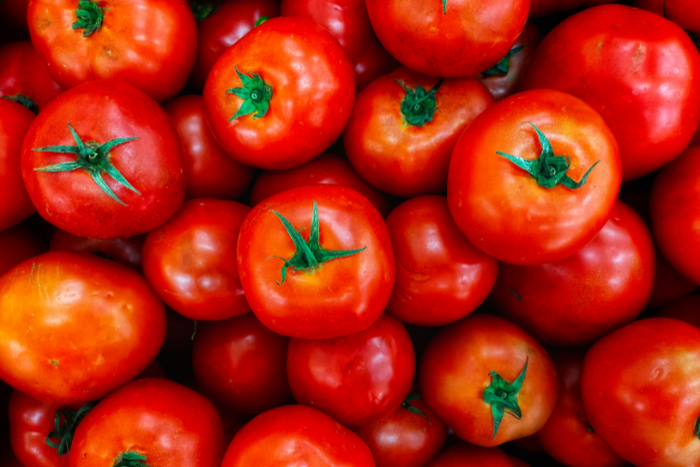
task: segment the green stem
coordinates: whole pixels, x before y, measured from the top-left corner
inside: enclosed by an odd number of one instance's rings
[[[24,106],[26,108],[34,113],[35,115],[39,113],[39,109],[37,104],[30,98],[20,93],[12,96],[1,96],[4,98],[12,101]]]
[[[101,28],[103,22],[105,9],[99,6],[97,2],[93,0],[79,0],[78,7],[75,11],[77,19],[72,25],[72,29],[84,29],[83,33],[83,37],[88,37]]]
[[[504,415],[507,413],[520,420],[522,416],[522,412],[518,404],[518,395],[524,382],[529,360],[527,356],[524,368],[514,382],[509,382],[502,378],[496,371],[492,370],[489,374],[492,378],[491,384],[484,390],[483,397],[484,402],[491,406],[493,421],[493,439],[495,439]]]
[[[253,114],[254,120],[265,116],[269,109],[270,101],[273,95],[273,88],[264,81],[262,79],[259,74],[253,72],[252,77],[238,71],[237,65],[234,65],[234,69],[244,85],[240,87],[231,88],[226,91],[227,94],[233,94],[244,100],[238,111],[228,120],[231,121],[245,115]]]
[[[409,393],[405,400],[401,405],[401,407],[411,412],[422,416],[426,418],[430,421],[430,418],[423,412],[419,409],[411,405],[410,402],[417,399],[421,399],[421,395],[416,393]]]
[[[502,76],[507,75],[510,69],[510,61],[511,57],[519,52],[524,49],[527,45],[527,43],[517,47],[513,47],[506,56],[501,59],[497,64],[482,73],[482,75],[487,77],[492,76]]]
[[[395,80],[406,92],[406,93],[400,105],[400,109],[404,122],[404,126],[410,125],[413,126],[423,126],[427,121],[432,121],[434,114],[437,109],[437,101],[436,94],[444,81],[442,77],[431,89],[427,91],[421,86],[417,85],[412,89],[406,86],[404,82],[400,80]]]
[[[84,405],[77,411],[67,408],[60,409],[56,411],[54,421],[55,425],[55,429],[48,434],[45,439],[46,444],[56,449],[59,456],[64,455],[69,453],[76,428],[80,422],[94,407],[97,403],[97,400]],[[57,444],[51,439],[60,439]],[[62,419],[66,421],[62,425],[61,422]]]
[[[125,452],[121,453],[115,458],[114,462],[113,467],[151,467],[146,464],[148,458],[134,451],[129,450]]]

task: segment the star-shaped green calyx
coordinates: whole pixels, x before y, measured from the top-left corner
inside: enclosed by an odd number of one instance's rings
[[[443,0],[443,10],[445,15],[446,15],[447,1],[448,0]]]
[[[281,271],[281,281],[276,284],[281,286],[286,280],[287,268],[296,271],[305,271],[310,272],[316,270],[326,262],[336,259],[350,256],[361,252],[366,249],[366,246],[360,249],[346,250],[328,250],[323,248],[320,244],[318,210],[316,201],[314,201],[310,232],[308,243],[303,237],[300,232],[302,227],[297,231],[291,223],[277,211],[271,210],[280,220],[294,243],[296,251],[290,260],[279,256],[272,256],[267,259],[274,258],[280,259],[284,261]]]
[[[528,44],[524,44],[517,47],[513,47],[506,56],[501,59],[497,64],[482,73],[482,76],[486,77],[499,75],[500,76],[507,75],[510,69],[510,58],[525,48]]]
[[[56,411],[54,420],[55,424],[55,429],[50,432],[46,437],[45,441],[48,446],[55,448],[58,455],[64,455],[69,453],[75,431],[80,422],[94,407],[97,403],[97,400],[84,405],[77,411],[67,408],[60,409]],[[52,439],[59,439],[58,443],[53,442]],[[61,425],[61,419],[65,421]]]
[[[405,400],[401,405],[401,407],[407,410],[412,413],[422,416],[426,418],[430,421],[430,419],[424,412],[410,404],[411,401],[421,398],[421,395],[416,393],[409,393]]]
[[[416,85],[412,89],[406,86],[404,82],[400,80],[395,80],[406,92],[405,96],[400,105],[400,110],[404,121],[404,125],[421,126],[427,122],[432,121],[434,114],[437,109],[437,101],[436,94],[444,80],[441,78],[431,89],[427,91],[420,85]]]
[[[113,467],[151,467],[146,464],[148,458],[134,451],[127,451],[120,454],[115,458]]]
[[[228,120],[231,121],[239,117],[255,113],[252,118],[255,120],[266,115],[269,109],[269,105],[273,95],[273,88],[264,81],[262,79],[259,74],[253,72],[252,77],[238,71],[237,65],[233,65],[235,70],[244,85],[241,87],[230,88],[225,92],[228,94],[233,94],[244,100],[237,112]]]
[[[12,96],[2,96],[2,97],[17,103],[23,106],[32,112],[36,115],[40,112],[37,104],[30,98],[20,93],[17,94]]]
[[[520,421],[522,414],[521,410],[518,404],[518,395],[524,382],[529,360],[529,356],[526,360],[524,368],[513,383],[504,380],[494,369],[489,374],[492,378],[491,384],[484,390],[483,397],[484,402],[488,403],[491,407],[493,419],[493,440],[495,438],[505,413],[508,413]]]
[[[79,0],[78,7],[75,11],[77,19],[72,25],[72,29],[84,29],[83,33],[83,37],[87,37],[99,30],[103,22],[105,9],[99,6],[97,2],[93,0]]]
[[[35,171],[52,172],[62,172],[80,169],[90,174],[99,187],[112,198],[119,203],[126,206],[116,195],[104,180],[101,174],[106,173],[130,190],[140,195],[141,193],[131,185],[110,161],[111,157],[110,152],[113,148],[139,138],[133,137],[113,139],[101,145],[94,141],[84,143],[70,124],[68,123],[69,129],[76,143],[76,147],[65,145],[35,148],[31,150],[41,152],[69,153],[77,155],[77,160],[34,169]]]
[[[577,189],[583,186],[586,182],[589,175],[594,168],[600,161],[593,164],[583,176],[579,182],[576,182],[566,175],[571,163],[568,156],[555,156],[551,144],[545,135],[531,122],[524,122],[523,124],[528,123],[533,127],[538,136],[541,147],[541,153],[537,160],[529,160],[511,155],[500,151],[496,151],[497,154],[507,159],[514,164],[527,172],[537,181],[540,186],[549,189],[559,184],[561,184],[570,189]]]

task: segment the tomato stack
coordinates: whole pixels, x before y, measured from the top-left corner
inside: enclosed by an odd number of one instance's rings
[[[49,467],[455,467],[459,466],[700,467],[700,297],[694,293],[700,283],[700,2],[693,0],[301,0],[3,0],[0,5],[0,443],[7,449],[0,466]]]

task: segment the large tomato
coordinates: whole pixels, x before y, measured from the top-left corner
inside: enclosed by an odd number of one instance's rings
[[[474,245],[499,260],[513,264],[525,265],[540,264],[561,260],[578,251],[596,235],[606,223],[615,203],[621,182],[621,173],[618,147],[612,134],[600,115],[581,100],[558,91],[537,90],[517,94],[500,101],[477,117],[461,136],[451,158],[448,182],[448,205],[457,225]]]
[[[126,237],[149,231],[162,224],[175,213],[183,201],[186,181],[183,166],[182,148],[177,132],[164,111],[156,102],[129,84],[114,80],[100,80],[89,82],[61,94],[34,120],[24,140],[22,151],[22,175],[32,201],[43,218],[62,229],[80,236],[95,238]]]
[[[30,32],[34,46],[48,67],[49,73],[58,84],[68,89],[90,80],[113,78],[125,81],[144,92],[159,102],[163,102],[177,94],[185,85],[195,61],[197,44],[197,28],[194,16],[186,0],[132,0],[128,1],[112,0],[30,0],[27,12]]]
[[[14,387],[38,400],[68,404],[88,402],[104,396],[136,376],[152,362],[164,341],[166,325],[164,306],[141,275],[122,265],[93,256],[70,252],[50,252],[25,261],[0,278],[0,377]]]

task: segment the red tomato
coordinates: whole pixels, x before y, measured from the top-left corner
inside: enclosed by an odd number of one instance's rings
[[[632,180],[660,168],[679,155],[688,145],[700,121],[700,55],[687,34],[671,22],[648,12],[623,5],[603,5],[579,12],[561,23],[542,41],[522,81],[521,89],[548,88],[566,92],[580,98],[599,112],[612,131],[619,145],[624,180]]]
[[[516,467],[518,464],[512,461],[510,457],[498,449],[478,446],[473,446],[460,442],[446,450],[430,463],[426,467]]]
[[[303,18],[274,18],[257,27],[226,51],[217,62],[209,75],[204,92],[207,119],[211,129],[220,144],[233,158],[245,164],[266,169],[282,170],[298,166],[323,152],[340,136],[352,112],[355,90],[352,67],[337,41],[326,30]]]
[[[696,33],[700,33],[700,3],[694,0],[664,0],[663,6],[665,10],[665,16],[685,30]]]
[[[396,281],[386,310],[403,321],[421,326],[441,326],[461,319],[476,309],[486,298],[494,285],[498,271],[498,261],[479,250],[466,239],[451,217],[446,198],[439,196],[422,196],[406,201],[393,210],[386,220],[396,258]]]
[[[269,328],[280,334],[307,339],[329,338],[351,334],[368,328],[381,314],[389,299],[395,278],[394,256],[387,228],[381,216],[366,198],[348,188],[330,185],[312,185],[283,192],[260,203],[248,214],[241,228],[238,244],[238,269],[246,298],[257,317]],[[289,222],[286,226],[282,218]]]
[[[700,358],[700,329],[675,319],[663,318],[651,318],[632,323],[601,339],[587,353],[583,364],[581,387],[584,407],[589,421],[596,433],[619,455],[639,467],[684,467],[700,465],[700,444],[698,440],[698,415],[700,411],[700,393],[696,390],[700,384],[700,368],[696,363]]]
[[[419,72],[433,76],[450,77],[464,77],[482,72],[494,65],[509,52],[526,23],[530,0],[445,0],[441,1],[405,0],[367,1],[367,6],[372,24],[379,39],[389,52],[404,65]]]
[[[515,324],[494,316],[481,314],[469,316],[444,328],[429,344],[421,360],[419,376],[421,392],[427,403],[458,436],[469,443],[485,446],[496,446],[508,441],[533,434],[542,427],[554,408],[557,397],[557,376],[551,359],[539,343]]]
[[[491,297],[502,316],[514,322],[530,333],[541,343],[546,345],[567,346],[591,344],[612,331],[634,320],[644,309],[651,294],[654,283],[655,257],[653,240],[644,222],[636,212],[618,200],[607,223],[594,239],[574,255],[557,262],[534,266],[516,266],[502,263]]]
[[[657,318],[658,317],[672,318],[680,320],[700,328],[700,313],[697,311],[700,310],[700,295],[691,295],[679,298],[669,303],[656,313]]]
[[[443,193],[446,189],[450,157],[460,135],[476,116],[493,105],[494,101],[487,88],[474,77],[450,79],[443,82],[402,67],[390,74],[380,77],[358,95],[349,121],[343,136],[343,142],[348,158],[360,175],[375,187],[395,195],[407,197],[431,193]]]
[[[248,206],[232,201],[202,198],[185,202],[179,212],[165,224],[149,233],[143,248],[143,262],[144,274],[158,295],[173,309],[184,316],[192,319],[217,320],[249,313],[250,308],[244,295],[235,258],[239,231],[244,219],[250,210]]]
[[[46,251],[46,247],[40,238],[29,228],[25,224],[21,224],[0,232],[0,276],[24,261],[41,254]]]
[[[0,377],[14,387],[41,401],[60,403],[81,403],[100,398],[132,379],[153,361],[164,340],[166,326],[164,306],[141,275],[126,267],[107,260],[70,252],[49,252],[24,262],[0,277]]]
[[[279,16],[280,6],[278,0],[225,0],[212,3],[218,3],[218,9],[211,13],[198,24],[197,55],[193,70],[188,83],[200,92],[204,87],[209,73],[220,56],[230,47],[251,30],[262,17],[270,18]]]
[[[415,358],[410,336],[401,322],[390,315],[384,314],[367,329],[347,336],[316,340],[294,339],[290,341],[287,357],[287,373],[292,393],[299,404],[315,407],[345,426],[364,426],[383,420],[400,407],[409,392],[415,373]]]
[[[580,383],[584,352],[578,351],[558,351],[552,355],[559,380],[559,396],[554,410],[544,426],[538,431],[536,435],[547,453],[559,461],[570,467],[620,467],[628,464],[625,460],[618,456],[600,437],[593,429],[588,422],[581,397],[581,390]]]
[[[47,65],[49,73],[58,84],[68,89],[91,80],[112,78],[124,81],[144,92],[157,101],[162,102],[176,95],[185,85],[195,61],[197,46],[197,28],[195,19],[186,0],[132,0],[125,2],[118,0],[83,0],[78,3],[73,0],[31,0],[27,12],[30,33],[34,47]]]
[[[145,234],[133,236],[128,238],[106,239],[94,239],[77,236],[57,228],[52,238],[49,248],[50,251],[73,251],[91,254],[103,258],[115,261],[137,271],[142,272],[142,249],[146,238]]]
[[[119,467],[147,465],[151,467],[219,467],[226,447],[226,437],[220,417],[213,405],[204,397],[194,391],[174,382],[159,378],[146,378],[131,382],[101,401],[81,422],[76,431],[69,459],[70,467],[112,465]]]
[[[635,0],[632,2],[632,6],[649,11],[657,14],[664,17],[663,9],[663,5],[666,0]]]
[[[185,95],[176,97],[164,105],[164,109],[169,115],[179,135],[183,146],[187,179],[185,199],[190,199],[208,197],[234,200],[240,198],[251,186],[254,176],[254,169],[238,162],[231,158],[219,145],[214,138],[207,124],[204,111],[204,102],[202,96]]]
[[[193,354],[193,370],[202,391],[215,401],[240,413],[249,414],[258,414],[288,402],[292,398],[287,378],[287,350],[289,339],[271,331],[260,323],[251,312],[245,315],[213,323],[205,323],[197,332]]]
[[[318,410],[308,407],[296,405],[290,405],[270,410],[256,417],[239,431],[229,446],[221,467],[294,467],[298,466],[361,467],[375,467],[370,451],[361,439],[349,430]]]
[[[522,265],[541,264],[561,260],[580,250],[600,231],[607,221],[615,203],[621,182],[619,153],[614,137],[600,115],[581,100],[557,91],[538,90],[516,94],[501,101],[478,117],[462,134],[451,159],[448,183],[448,204],[456,223],[469,240],[479,249],[504,262]]]
[[[18,104],[0,97],[0,203],[3,207],[0,211],[0,232],[17,224],[31,215],[37,210],[32,203],[22,178],[21,169],[21,157],[23,141],[35,117],[32,112]]]
[[[64,93],[56,99],[35,119],[26,136],[22,150],[22,175],[32,200],[42,217],[62,229],[80,236],[94,238],[108,238],[127,237],[152,230],[162,224],[178,210],[184,197],[185,183],[182,148],[176,131],[167,115],[155,101],[128,84],[112,80],[99,80],[89,82]]]

